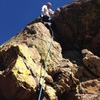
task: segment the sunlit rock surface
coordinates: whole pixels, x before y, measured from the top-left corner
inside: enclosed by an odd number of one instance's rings
[[[42,85],[42,91],[41,100],[99,100],[100,96],[100,51],[100,23],[100,9],[99,11],[100,1],[98,0],[76,0],[70,4],[69,4],[57,9],[57,10],[52,17],[53,21],[53,25],[51,27],[53,31],[55,37],[52,37],[52,31],[48,29],[45,25],[41,23],[39,18],[38,18],[31,22],[23,29],[16,35],[6,42],[0,46],[0,100],[37,100],[39,97],[39,92]]]

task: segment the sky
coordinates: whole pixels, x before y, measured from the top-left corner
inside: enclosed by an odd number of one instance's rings
[[[46,0],[0,0],[0,45],[1,45],[5,42],[6,42],[11,38],[21,31],[27,24],[36,18],[39,17],[39,16],[41,12],[41,7],[48,2],[51,2],[52,4],[51,9],[55,11],[59,6],[60,9],[60,7],[70,3],[74,0],[48,0],[50,1]]]

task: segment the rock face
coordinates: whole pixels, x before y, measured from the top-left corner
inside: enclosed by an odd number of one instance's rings
[[[84,63],[87,67],[89,69],[98,77],[100,77],[100,57],[99,57],[95,55],[91,52],[87,50],[83,49],[85,50],[82,50],[82,52],[84,56],[83,61]]]
[[[38,100],[41,87],[42,90],[41,100],[99,100],[100,96],[100,51],[99,53],[100,47],[100,39],[99,41],[100,32],[99,27],[100,23],[99,19],[100,19],[99,11],[100,0],[78,0],[70,4],[63,6],[56,11],[53,17],[54,23],[52,27],[54,33],[55,39],[53,39],[50,33],[51,31],[45,25],[40,22],[38,18],[30,23],[22,30],[18,34],[2,45],[0,47],[0,99],[5,100]]]
[[[86,49],[92,50],[93,53],[98,54],[99,57],[100,55],[100,37],[100,14],[99,16],[100,11],[99,7],[100,5],[100,1],[98,0],[76,0],[76,2],[74,2],[68,5],[61,7],[61,9],[56,12],[54,18],[53,18],[56,25],[56,28],[59,34],[59,42],[60,40],[62,47],[66,50],[74,48],[72,47],[79,49],[88,48]]]

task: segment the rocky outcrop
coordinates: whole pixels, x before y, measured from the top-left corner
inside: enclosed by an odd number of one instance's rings
[[[100,14],[99,16],[100,11],[99,7],[100,5],[100,1],[98,0],[75,0],[75,2],[73,2],[70,4],[64,6],[59,9],[61,10],[56,11],[55,14],[54,18],[53,18],[56,25],[57,32],[59,33],[59,37],[58,38],[64,50],[73,49],[73,47],[77,49],[81,49],[86,48],[90,50],[94,53],[100,56],[100,40],[99,42],[100,34]]]
[[[100,50],[99,45],[100,47],[99,32],[99,20],[100,16],[98,15],[99,9],[98,7],[100,3],[99,0],[78,0],[68,5],[64,6],[60,8],[55,13],[53,17],[54,22],[52,27],[54,34],[53,38],[51,35],[52,30],[49,30],[45,25],[41,23],[39,18],[31,22],[22,30],[15,36],[11,38],[11,39],[0,46],[0,99],[5,100],[37,100],[39,97],[40,89],[42,88],[41,100],[99,100],[100,96],[100,56],[99,58],[100,53],[98,51]]]
[[[84,56],[83,61],[85,65],[86,65],[88,69],[90,69],[93,73],[94,74],[98,77],[100,77],[100,57],[99,57],[95,55],[91,52],[87,50],[83,49],[85,50],[82,50],[82,52]]]
[[[3,45],[2,46],[1,52],[0,55],[0,81],[1,79],[0,84],[1,96],[8,100],[13,99],[23,99],[30,100],[30,99],[35,97],[36,99],[37,100],[39,94],[38,93],[42,84],[42,80],[44,79],[43,90],[44,92],[42,98],[49,98],[50,100],[54,100],[58,98],[57,95],[58,94],[60,95],[66,91],[67,92],[70,90],[73,85],[73,82],[70,77],[72,74],[71,68],[68,67],[72,66],[73,68],[73,65],[69,60],[67,61],[63,58],[62,57],[60,44],[55,41],[52,41],[52,38],[49,32],[49,31],[42,23],[38,22],[39,23],[34,23],[29,25],[18,34],[10,40]],[[50,47],[51,43],[52,45],[49,56],[48,54]],[[44,78],[45,70],[47,71],[46,73],[45,80]],[[48,65],[46,69],[45,69],[46,65]],[[73,78],[74,78],[74,74],[73,73]],[[69,62],[70,64],[67,63]],[[9,93],[7,92],[10,91]],[[48,58],[48,62],[47,60]]]

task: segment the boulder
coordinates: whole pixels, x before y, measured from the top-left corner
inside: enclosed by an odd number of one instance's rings
[[[100,23],[99,18],[100,20],[100,14],[99,16],[100,11],[99,8],[100,4],[99,0],[75,0],[75,1],[71,3],[60,8],[60,10],[58,10],[55,12],[55,16],[53,18],[55,25],[58,37],[57,35],[57,37],[65,52],[65,50],[77,49],[80,50],[84,48],[86,48],[90,50],[97,55],[100,56],[100,39],[99,41],[100,35]]]
[[[84,56],[83,61],[87,68],[94,74],[98,77],[100,77],[100,57],[99,57],[95,55],[91,52],[86,49],[82,50],[82,52]]]

